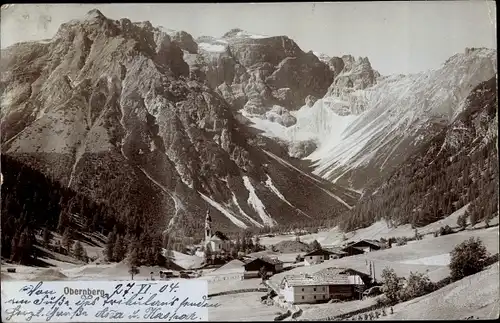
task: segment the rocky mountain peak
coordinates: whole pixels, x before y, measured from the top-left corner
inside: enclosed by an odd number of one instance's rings
[[[238,28],[234,28],[230,30],[223,35],[222,38],[230,38],[234,37],[239,33],[243,33],[244,31],[242,29]]]
[[[183,50],[187,51],[190,54],[194,54],[198,53],[198,45],[192,36],[192,35],[184,31],[178,31],[170,30],[166,33],[168,33],[172,40],[174,42]]]
[[[111,20],[94,11],[84,19],[63,23],[54,39],[48,42],[32,42],[14,45],[2,52],[2,103],[1,126],[2,151],[61,182],[65,186],[80,192],[92,200],[106,203],[116,209],[122,219],[130,216],[152,225],[158,230],[176,227],[190,235],[203,221],[206,208],[211,209],[221,228],[273,225],[291,218],[306,216],[303,209],[318,217],[329,217],[344,210],[353,200],[339,191],[340,198],[329,190],[331,185],[319,179],[312,181],[308,174],[291,165],[276,147],[271,147],[276,155],[261,149],[251,131],[237,121],[233,113],[237,104],[259,104],[275,122],[290,126],[294,121],[288,110],[304,104],[306,95],[322,96],[332,80],[328,67],[316,59],[311,61],[290,39],[283,43],[281,38],[250,38],[230,43],[225,55],[205,56],[212,48],[194,42],[188,33],[171,31],[155,27],[148,22],[132,22],[127,19]],[[296,192],[290,187],[303,186],[307,192]]]
[[[322,97],[333,80],[333,73],[325,63],[320,60],[312,53],[305,53],[293,40],[286,36],[268,36],[252,34],[235,27],[220,38],[205,36],[196,39],[199,48],[198,55],[184,55],[185,60],[189,63],[191,76],[217,90],[235,110],[242,110],[246,113],[266,119],[270,115],[275,122],[283,118],[275,118],[275,111],[283,111],[281,107],[289,111],[297,110],[305,104],[306,96]],[[292,118],[287,117],[285,124],[290,125]]]
[[[104,20],[107,18],[97,9],[93,9],[89,11],[88,11],[84,18],[84,20],[93,20],[95,19],[100,20]]]

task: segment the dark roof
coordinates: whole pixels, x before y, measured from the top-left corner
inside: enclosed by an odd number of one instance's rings
[[[229,240],[229,239],[226,235],[219,231],[216,231],[212,236],[212,237],[215,236],[222,240]]]
[[[381,248],[383,247],[383,243],[378,242],[380,241],[374,240],[365,239],[358,241],[351,244],[350,245],[350,246],[363,245],[363,244],[365,245],[367,244],[377,248]]]
[[[361,253],[364,253],[364,250],[362,248],[356,247],[352,245],[349,245],[345,247],[342,250],[342,251],[347,252],[349,252],[349,250],[353,250],[357,251]]]
[[[343,251],[342,250],[341,248],[329,247],[325,247],[324,249],[329,251],[333,253],[334,254],[343,255],[347,253]]]
[[[274,258],[266,257],[259,257],[257,258],[252,258],[244,259],[243,261],[245,265],[247,265],[256,261],[260,262],[264,262],[266,263],[274,266],[275,265],[283,263],[279,260]]]
[[[323,249],[319,248],[321,249],[316,249],[308,253],[304,254],[304,257],[308,256],[321,255],[329,255],[334,254],[334,252],[327,250]]]
[[[283,262],[276,258],[266,257],[267,256],[263,256],[259,258],[262,259],[264,261],[274,265],[278,264],[282,264]]]
[[[243,258],[239,258],[239,260],[243,262],[244,266],[245,265],[255,260],[255,258],[241,257]]]

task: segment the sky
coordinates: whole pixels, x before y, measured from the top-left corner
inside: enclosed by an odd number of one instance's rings
[[[333,56],[352,55],[356,57],[368,57],[373,67],[383,75],[412,73],[439,68],[450,56],[464,51],[466,47],[481,47],[496,48],[496,10],[494,1],[477,0],[461,1],[377,2],[261,3],[257,4],[245,3],[218,4],[214,3],[196,4],[15,4],[1,9],[1,47],[4,48],[16,42],[52,38],[61,24],[70,20],[82,18],[90,9],[97,8],[106,16],[113,19],[128,18],[133,22],[149,20],[153,25],[188,32],[195,37],[206,35],[217,37],[234,28],[240,28],[249,32],[273,36],[286,35],[292,39],[305,51],[311,50]]]

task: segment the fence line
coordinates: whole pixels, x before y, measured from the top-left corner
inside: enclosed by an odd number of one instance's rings
[[[208,294],[208,297],[220,296],[225,295],[242,293],[253,292],[268,292],[268,288],[260,287],[258,288],[251,288],[235,290],[220,292],[218,293]]]
[[[243,279],[243,275],[241,274],[235,274],[233,275],[229,274],[227,275],[212,275],[214,276],[208,275],[204,277],[206,277],[208,281],[216,281],[233,280],[241,280]]]

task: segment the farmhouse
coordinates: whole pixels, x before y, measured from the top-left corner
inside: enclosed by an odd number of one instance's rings
[[[362,254],[366,253],[365,252],[362,248],[351,246],[353,245],[348,245],[348,246],[343,248],[342,251],[346,253],[346,256],[352,256]]]
[[[369,283],[369,277],[365,274],[350,269],[342,268],[328,268],[314,274],[293,275],[284,277],[280,284],[280,293],[286,302],[292,304],[326,302],[331,299],[350,299],[359,298],[365,289],[367,283]]]
[[[264,267],[269,275],[272,275],[282,271],[283,269],[283,262],[277,259],[263,256],[264,257],[246,259],[244,262],[244,278],[258,277],[260,269]]]
[[[341,258],[347,255],[347,253],[343,251],[342,250],[340,247],[324,247],[322,248],[333,253],[337,258]],[[332,258],[331,256],[330,259]]]
[[[277,259],[273,259],[268,257],[261,257],[257,258],[251,257],[240,259],[235,259],[230,261],[207,275],[210,276],[216,275],[221,277],[225,276],[226,278],[228,277],[242,279],[255,278],[259,277],[260,270],[263,266],[267,271],[267,275],[270,276],[283,270],[283,263]]]
[[[319,248],[304,255],[304,266],[308,266],[321,263],[325,261],[326,260],[332,259],[339,258],[339,256],[333,252],[325,249]]]
[[[379,250],[385,248],[384,244],[376,240],[372,240],[364,239],[351,244],[350,245],[350,246],[361,249],[365,252],[369,252]]]

